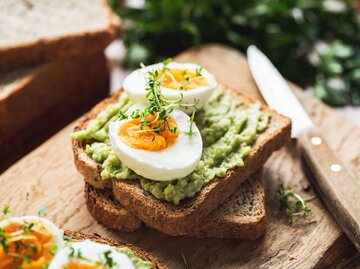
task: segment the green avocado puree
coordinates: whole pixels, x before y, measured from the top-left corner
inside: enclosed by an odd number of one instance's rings
[[[126,247],[121,247],[123,248],[118,248],[118,251],[127,255],[133,264],[135,268],[136,269],[149,269],[153,268],[153,264],[149,261],[145,261],[139,258],[130,248]]]
[[[99,114],[97,118],[89,122],[87,129],[79,131],[73,134],[73,138],[86,141],[86,153],[102,166],[101,178],[105,180],[110,178],[123,179],[139,179],[143,189],[149,192],[159,199],[178,204],[181,200],[195,196],[202,188],[217,176],[224,177],[230,169],[244,165],[244,158],[250,153],[252,145],[256,139],[257,135],[266,129],[270,116],[260,110],[260,104],[246,105],[240,97],[234,97],[233,93],[217,89],[213,94],[204,107],[196,113],[195,121],[203,140],[203,153],[200,161],[194,171],[184,178],[162,182],[146,179],[136,174],[122,163],[112,149],[108,136],[108,126],[110,121],[116,121],[119,110],[126,113],[127,109],[133,104],[126,94],[122,94],[117,103],[109,105]]]

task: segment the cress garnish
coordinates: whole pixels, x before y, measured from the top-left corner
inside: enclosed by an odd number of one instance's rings
[[[286,208],[287,215],[289,218],[291,224],[294,218],[295,217],[303,217],[309,214],[311,210],[308,206],[307,203],[310,199],[305,200],[291,188],[286,188],[283,183],[280,183],[278,187],[278,192],[280,201],[282,206]]]
[[[181,108],[189,109],[190,108],[194,108],[190,120],[189,131],[185,132],[189,136],[193,134],[193,127],[195,114],[199,100],[195,98],[192,104],[183,103],[183,95],[181,94],[180,98],[173,100],[166,99],[161,92],[161,84],[163,81],[162,76],[168,68],[167,65],[173,60],[170,58],[163,61],[164,68],[151,70],[144,73],[146,84],[145,90],[147,91],[146,97],[147,101],[147,106],[143,109],[137,109],[132,112],[130,116],[120,111],[118,115],[118,119],[122,120],[130,118],[135,119],[141,118],[140,125],[140,130],[137,132],[152,132],[158,134],[166,130],[166,127],[173,134],[177,132],[177,126],[171,128],[168,122],[171,113],[174,109]],[[196,75],[201,76],[202,67],[199,67],[196,71]],[[147,119],[149,115],[156,115],[155,120],[150,121]],[[153,126],[155,122],[160,123],[155,126],[157,127],[145,128],[146,127]],[[140,67],[145,68],[145,67],[142,63]]]

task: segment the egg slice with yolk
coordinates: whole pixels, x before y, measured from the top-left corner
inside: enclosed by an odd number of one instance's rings
[[[160,181],[172,180],[184,177],[191,173],[197,165],[201,157],[203,145],[200,133],[194,122],[192,128],[193,133],[190,135],[186,134],[190,129],[190,118],[187,114],[180,110],[175,110],[170,113],[170,119],[165,123],[158,120],[158,115],[151,115],[146,119],[147,125],[140,127],[141,119],[127,119],[109,123],[109,136],[112,148],[122,162],[137,174],[151,180]],[[143,109],[143,105],[133,105],[126,114],[130,115],[136,109]]]
[[[193,104],[194,100],[198,100],[197,108],[200,109],[208,99],[218,84],[213,75],[203,68],[196,64],[188,63],[184,63],[170,62],[165,69],[163,63],[159,63],[136,70],[129,74],[124,80],[123,87],[130,97],[130,98],[136,102],[146,102],[146,81],[148,76],[147,71],[158,70],[159,75],[158,75],[161,82],[160,87],[162,95],[169,100],[176,100],[183,98],[181,103],[188,104]],[[182,108],[183,111],[189,113],[193,110],[189,108]]]
[[[0,269],[11,269],[19,267],[26,269],[38,269],[46,267],[46,265],[50,263],[57,249],[62,248],[64,244],[62,231],[53,223],[47,219],[35,216],[25,216],[21,217],[15,217],[7,218],[0,222],[0,228],[3,232],[5,240],[5,245],[0,245]]]
[[[119,252],[116,248],[106,245],[94,242],[89,240],[84,240],[86,241],[72,243],[71,245],[64,248],[58,252],[50,264],[48,269],[105,269],[109,268],[116,269],[135,269],[134,265],[130,259],[126,254]]]

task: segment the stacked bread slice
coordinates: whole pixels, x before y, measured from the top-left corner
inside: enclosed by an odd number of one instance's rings
[[[108,70],[103,51],[110,42],[115,39],[119,31],[120,21],[112,13],[105,0],[96,0],[91,2],[71,0],[67,1],[48,0],[30,1],[22,1],[2,0],[0,4],[0,140],[0,146],[2,153],[0,157],[0,171],[12,162],[69,122],[85,112],[92,106],[108,94]]]
[[[270,115],[270,123],[264,132],[258,135],[250,153],[245,159],[245,165],[231,170],[223,177],[217,177],[208,184],[192,198],[188,198],[176,205],[158,199],[144,191],[137,180],[118,180],[114,179],[102,180],[100,175],[101,166],[85,153],[85,142],[73,139],[72,143],[75,163],[78,170],[83,176],[86,183],[85,192],[89,211],[97,220],[107,227],[122,231],[133,231],[140,227],[142,222],[146,225],[169,235],[178,236],[225,238],[235,238],[253,240],[264,234],[266,221],[264,199],[264,190],[261,175],[261,167],[274,151],[280,149],[289,140],[291,129],[291,121],[287,118],[266,107],[262,107],[263,111]],[[106,107],[110,104],[115,103],[123,91],[119,89],[117,93],[101,102],[82,118],[75,129],[77,131],[85,129],[90,121],[95,118]],[[239,94],[234,94],[234,98],[241,98],[244,103],[252,104],[250,100]]]

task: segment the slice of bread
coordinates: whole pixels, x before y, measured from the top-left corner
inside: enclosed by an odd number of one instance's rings
[[[116,201],[114,197],[111,189],[97,189],[88,183],[85,183],[85,195],[87,207],[92,216],[99,222],[108,228],[120,231],[128,232],[132,232],[140,228],[142,224],[141,220],[122,207],[120,203]]]
[[[102,238],[100,235],[96,234],[92,235],[74,231],[66,230],[65,230],[63,235],[67,236],[73,240],[71,241],[78,242],[86,240],[91,240],[95,242],[108,245],[119,248],[124,247],[130,248],[135,254],[137,256],[143,260],[148,261],[149,261],[153,264],[153,268],[156,269],[168,269],[166,268],[168,267],[163,264],[155,257],[149,253],[141,249],[130,244],[111,240],[109,239]]]
[[[183,200],[177,205],[157,199],[143,190],[140,186],[140,182],[133,180],[112,180],[114,197],[121,203],[121,205],[150,226],[164,233],[171,235],[185,235],[184,231],[195,227],[203,221],[207,215],[213,211],[229,197],[233,194],[243,181],[256,171],[259,170],[274,151],[279,149],[286,144],[290,137],[291,129],[291,120],[279,114],[273,110],[263,106],[262,110],[269,114],[271,118],[267,129],[257,137],[250,154],[246,157],[244,166],[229,171],[225,177],[214,179],[192,198]],[[75,163],[80,173],[90,182],[100,182],[101,187],[106,187],[110,183],[102,183],[100,177],[101,166],[86,155],[83,143],[73,139],[72,143]],[[81,119],[75,131],[85,129],[89,121],[94,118],[103,109],[110,103],[116,102],[122,90],[119,90],[116,94],[100,103]],[[239,93],[236,98],[241,98],[243,102],[251,104],[253,102]]]
[[[106,46],[115,38],[119,30],[120,22],[118,18],[112,13],[105,0],[82,1],[72,0],[63,1],[53,0],[30,0],[24,1],[2,0],[0,4],[0,70],[8,70],[27,65],[72,56],[88,54],[103,51]]]
[[[261,171],[258,171],[249,178],[238,187],[235,193],[231,196],[221,205],[217,209],[207,216],[201,224],[184,232],[186,236],[192,237],[209,238],[233,238],[245,240],[254,240],[264,235],[266,228],[265,204],[263,183],[262,182]],[[115,200],[111,189],[97,189],[89,184],[85,184],[85,194],[88,208],[90,212],[95,219],[106,227],[120,231],[133,231],[137,229],[141,226],[141,221],[121,206],[121,204]]]
[[[64,58],[52,62],[7,72],[0,72],[0,173],[14,161],[39,144],[55,132],[87,111],[100,100],[107,96],[109,91],[109,73],[103,52],[98,53]]]

